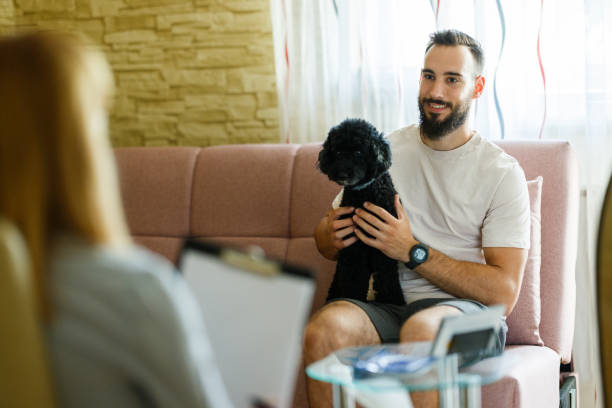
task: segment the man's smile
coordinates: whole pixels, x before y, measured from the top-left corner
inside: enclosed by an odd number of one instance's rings
[[[449,104],[445,103],[441,101],[433,100],[425,100],[425,105],[430,113],[439,114],[443,112],[447,109],[450,109]]]

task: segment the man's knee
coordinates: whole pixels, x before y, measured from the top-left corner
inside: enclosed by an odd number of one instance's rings
[[[451,306],[442,305],[432,307],[419,311],[406,320],[402,326],[400,332],[400,342],[433,341],[437,333],[443,318],[447,316],[457,315],[462,313],[460,310]]]
[[[304,346],[306,357],[321,358],[335,350],[345,347],[360,345],[360,339],[364,335],[364,331],[368,333],[367,325],[371,326],[370,333],[375,330],[364,311],[357,306],[349,302],[343,301],[339,301],[326,305],[312,317],[306,326],[304,336]],[[370,342],[376,342],[375,338]],[[364,336],[367,340],[368,335]]]

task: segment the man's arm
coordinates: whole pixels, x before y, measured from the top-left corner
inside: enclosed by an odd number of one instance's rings
[[[518,298],[525,264],[527,259],[527,250],[521,248],[499,247],[483,248],[486,264],[482,264],[455,260],[434,249],[430,249],[428,260],[414,269],[415,271],[445,291],[458,297],[473,299],[486,305],[501,304],[506,305],[506,316],[511,312]]]
[[[357,237],[353,236],[346,238],[349,235],[354,232],[354,223],[351,217],[339,220],[340,216],[354,213],[354,208],[350,207],[340,207],[335,209],[331,209],[326,216],[322,218],[315,230],[314,236],[318,251],[326,258],[332,260],[336,260],[340,249],[347,247],[357,241]]]
[[[434,249],[430,249],[428,260],[414,270],[445,291],[458,297],[473,299],[486,305],[501,304],[506,305],[506,314],[510,313],[518,297],[527,255],[527,249],[494,247],[496,248],[483,248],[486,264],[454,260]],[[361,241],[380,250],[388,256],[402,262],[409,262],[409,250],[417,243],[412,234],[409,220],[397,196],[395,202],[398,218],[394,217],[382,208],[366,203],[363,209],[356,209],[353,221],[362,229],[374,237],[368,237],[357,228],[354,233]]]

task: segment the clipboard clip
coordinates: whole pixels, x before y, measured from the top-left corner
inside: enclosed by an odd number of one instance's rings
[[[267,260],[261,248],[257,247],[252,247],[246,252],[242,252],[235,250],[226,248],[221,250],[219,257],[226,263],[234,266],[243,269],[256,273],[262,276],[271,277],[276,276],[281,274],[281,268],[279,264],[273,261]]]

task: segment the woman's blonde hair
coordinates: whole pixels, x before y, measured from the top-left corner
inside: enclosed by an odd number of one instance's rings
[[[0,214],[15,223],[20,229],[25,238],[31,253],[36,295],[44,319],[48,319],[50,314],[45,285],[49,248],[55,235],[60,232],[72,233],[93,245],[99,244],[122,245],[130,242],[120,201],[113,155],[108,141],[106,121],[108,104],[112,96],[113,86],[112,75],[104,56],[78,36],[48,31],[26,34],[0,39]]]

